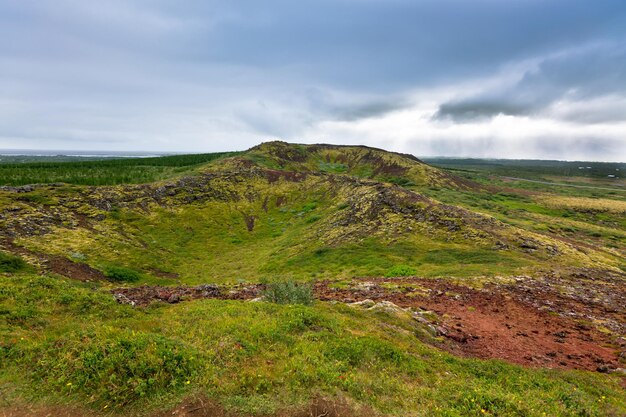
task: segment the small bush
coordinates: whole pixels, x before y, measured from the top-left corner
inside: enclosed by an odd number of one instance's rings
[[[314,255],[319,257],[329,253],[331,252],[331,249],[327,247],[324,247],[316,249],[313,251]]]
[[[386,277],[397,277],[412,276],[416,275],[417,271],[415,268],[405,265],[397,265],[393,267],[387,272]]]
[[[317,203],[311,202],[312,203],[308,203],[303,206],[302,211],[303,213],[307,213],[317,208]]]
[[[386,177],[380,178],[384,181],[389,182],[396,185],[403,186],[410,186],[415,185],[414,183],[407,178],[403,177],[400,177],[394,176],[392,177]]]
[[[313,289],[311,284],[303,283],[298,283],[294,281],[284,281],[280,282],[274,282],[267,284],[262,296],[267,301],[278,304],[296,304],[311,305],[314,300]]]
[[[71,252],[69,256],[71,259],[84,262],[87,258],[88,257],[84,254],[79,252]]]
[[[110,266],[104,271],[104,275],[108,278],[114,281],[121,282],[134,282],[138,281],[141,277],[140,273],[134,270],[122,267],[114,266]]]
[[[323,216],[313,214],[315,215],[313,215],[309,216],[306,220],[306,223],[310,224],[315,222],[321,219],[322,217]]]
[[[25,269],[27,265],[25,261],[20,257],[9,254],[0,251],[0,272],[16,272],[20,270]]]

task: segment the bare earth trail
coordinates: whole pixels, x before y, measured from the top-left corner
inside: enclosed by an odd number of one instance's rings
[[[430,329],[435,336],[431,343],[456,355],[486,359],[502,359],[522,366],[587,370],[609,372],[623,367],[619,360],[626,357],[626,312],[623,307],[626,303],[626,290],[622,284],[622,278],[596,285],[590,284],[580,290],[567,292],[569,279],[549,276],[541,280],[520,276],[515,283],[504,285],[487,284],[480,290],[441,279],[408,278],[370,278],[354,279],[346,285],[329,282],[318,282],[314,288],[316,297],[321,301],[351,303],[371,300],[371,304],[386,302],[413,313],[415,318]],[[187,300],[209,298],[250,300],[258,297],[263,289],[261,284],[241,285],[224,289],[214,285],[205,285],[194,287],[159,287],[149,286],[117,289],[112,291],[119,302],[143,306],[155,301],[175,303]],[[576,282],[584,281],[580,276]]]

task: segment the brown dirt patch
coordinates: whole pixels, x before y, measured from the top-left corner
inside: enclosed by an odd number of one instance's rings
[[[286,181],[293,182],[300,182],[304,181],[309,174],[305,172],[285,171],[270,169],[263,169],[262,171],[269,183],[274,183],[282,179]]]
[[[616,276],[611,282],[607,277],[603,283],[583,279],[579,273],[566,277],[547,276],[540,279],[519,276],[517,283],[502,285],[488,284],[481,290],[443,280],[416,278],[373,278],[353,280],[348,287],[336,288],[329,282],[318,282],[314,288],[316,297],[323,301],[339,301],[348,303],[370,299],[377,302],[389,301],[403,308],[410,308],[416,311],[433,311],[435,316],[428,324],[435,329],[440,341],[435,345],[460,356],[488,359],[501,359],[524,366],[591,370],[607,372],[624,366],[623,361],[626,357],[625,319],[626,291],[623,279]],[[154,301],[173,303],[189,300],[210,298],[248,300],[259,296],[264,287],[259,284],[230,286],[202,285],[194,287],[181,286],[175,287],[144,286],[111,290],[119,302],[142,306]],[[599,322],[605,331],[599,331]]]
[[[106,280],[106,278],[102,272],[93,268],[86,264],[73,262],[68,259],[57,256],[47,256],[47,261],[43,264],[44,268],[56,273],[76,280],[87,281]]]
[[[557,368],[568,368],[605,371],[619,367],[618,350],[613,337],[575,319],[561,316],[555,312],[547,311],[525,301],[514,293],[516,287],[502,288],[493,286],[480,290],[439,280],[410,278],[406,279],[369,279],[369,285],[346,289],[329,288],[327,283],[320,284],[317,291],[320,299],[353,302],[366,299],[391,301],[399,306],[436,312],[438,319],[433,324],[445,341],[439,347],[462,356],[490,359],[500,359],[526,366]],[[397,290],[388,287],[399,283]]]
[[[49,271],[73,279],[81,281],[88,281],[107,280],[103,273],[83,263],[74,262],[66,258],[59,256],[50,255],[38,252],[32,251],[26,248],[15,245],[12,241],[4,240],[0,246],[15,254],[35,258],[39,265],[44,271]]]
[[[168,417],[172,416],[181,417],[236,417],[235,414],[227,412],[225,409],[215,402],[203,397],[194,397],[187,399],[172,409],[156,413],[153,417]]]

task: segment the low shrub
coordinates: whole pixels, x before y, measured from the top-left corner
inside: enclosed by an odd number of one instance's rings
[[[16,272],[20,270],[25,269],[27,265],[25,261],[20,257],[9,254],[0,251],[0,272]]]
[[[127,268],[116,266],[113,266],[105,268],[104,275],[108,278],[114,281],[121,282],[134,282],[139,281],[141,277],[140,273],[134,270]]]
[[[321,219],[322,217],[323,216],[313,214],[315,215],[313,215],[309,216],[306,220],[306,223],[310,224],[315,222]]]
[[[412,276],[416,275],[417,271],[416,269],[407,265],[397,265],[393,267],[387,272],[386,277],[397,277]]]
[[[313,288],[311,284],[305,283],[300,283],[293,281],[281,281],[266,284],[266,288],[263,292],[262,296],[267,301],[278,304],[296,304],[311,305],[314,301]]]

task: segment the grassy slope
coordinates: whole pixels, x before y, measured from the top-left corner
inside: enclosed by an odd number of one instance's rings
[[[253,148],[244,154],[242,158],[264,167],[289,171],[303,172],[324,172],[332,174],[345,174],[361,178],[365,178],[402,185],[429,186],[448,186],[457,187],[466,185],[456,177],[423,163],[411,155],[401,154],[363,146],[311,145],[296,145],[278,141],[264,143]]]
[[[439,187],[423,188],[419,191],[442,202],[459,205],[471,210],[493,216],[502,221],[524,229],[560,239],[590,246],[604,252],[614,254],[622,260],[626,258],[626,218],[623,213],[626,202],[626,191],[617,188],[613,191],[601,189],[588,189],[561,187],[554,185],[531,183],[520,181],[503,181],[495,177],[487,170],[462,173],[469,180],[494,187],[500,187],[500,191],[480,190],[470,191]],[[603,182],[587,184],[593,186],[604,186]],[[626,263],[622,261],[619,265],[626,271]]]
[[[261,170],[244,170],[221,174],[208,174],[169,189],[175,194],[159,197],[161,186],[121,187],[82,191],[70,198],[66,190],[48,192],[49,205],[18,200],[11,209],[21,208],[21,221],[31,217],[39,225],[48,220],[44,235],[37,228],[28,236],[19,237],[15,242],[37,252],[51,253],[89,264],[101,270],[116,264],[142,271],[148,282],[168,283],[154,276],[154,270],[178,274],[184,284],[240,280],[257,281],[262,278],[329,279],[383,275],[397,264],[407,264],[425,276],[467,276],[528,273],[554,262],[567,266],[618,265],[615,256],[590,251],[586,254],[566,244],[518,229],[452,206],[445,206],[395,186],[313,174],[295,180],[287,175],[276,178],[272,172]],[[41,220],[42,206],[53,214]],[[530,251],[522,247],[529,242],[537,247]],[[8,229],[15,223],[7,220]],[[82,224],[77,217],[82,213]]]
[[[156,305],[143,311],[116,304],[108,295],[94,291],[85,285],[59,278],[18,274],[0,279],[0,359],[0,385],[5,401],[16,403],[20,401],[77,404],[106,413],[112,410],[133,415],[149,414],[152,407],[161,408],[191,394],[200,392],[242,412],[270,413],[277,409],[305,403],[316,394],[349,397],[353,403],[370,405],[382,413],[423,416],[430,415],[452,416],[485,415],[514,416],[598,416],[619,415],[626,410],[618,380],[604,375],[571,371],[529,370],[501,362],[457,358],[421,343],[416,337],[418,328],[410,318],[356,310],[348,307],[319,303],[311,307],[211,300],[175,305]]]
[[[294,155],[285,155],[284,144],[271,143],[238,158],[215,161],[200,170],[205,177],[181,178],[151,185],[107,187],[45,187],[26,194],[0,193],[3,232],[18,233],[17,243],[37,251],[56,254],[100,268],[118,264],[143,272],[141,283],[192,283],[289,277],[301,279],[383,275],[396,265],[406,264],[417,269],[419,275],[473,277],[524,273],[556,265],[618,265],[624,230],[613,213],[584,213],[551,206],[531,196],[495,194],[408,159],[366,148],[313,148],[311,155],[293,146]],[[288,306],[215,300],[156,306],[143,310],[117,305],[99,284],[79,284],[57,276],[39,277],[33,270],[0,275],[0,391],[8,403],[30,402],[86,404],[89,409],[137,415],[172,404],[191,394],[202,393],[242,412],[266,413],[293,403],[305,403],[314,395],[348,397],[352,403],[370,405],[380,412],[398,415],[584,415],[599,416],[624,414],[626,405],[616,377],[589,373],[525,369],[500,362],[456,358],[421,343],[425,333],[408,318],[358,311],[340,305]],[[598,249],[584,253],[554,239],[558,234],[545,228],[575,226],[582,230],[599,230]],[[514,228],[407,192],[398,187],[342,177],[330,177],[331,173],[389,180],[453,204],[484,212],[520,227]],[[520,245],[529,240],[539,243],[537,250],[528,252]],[[180,274],[177,279],[159,277],[155,270]],[[327,174],[291,175],[291,171],[323,171]],[[618,249],[607,246],[614,237]],[[560,254],[554,255],[547,248],[556,247]],[[494,250],[499,242],[507,248]]]

